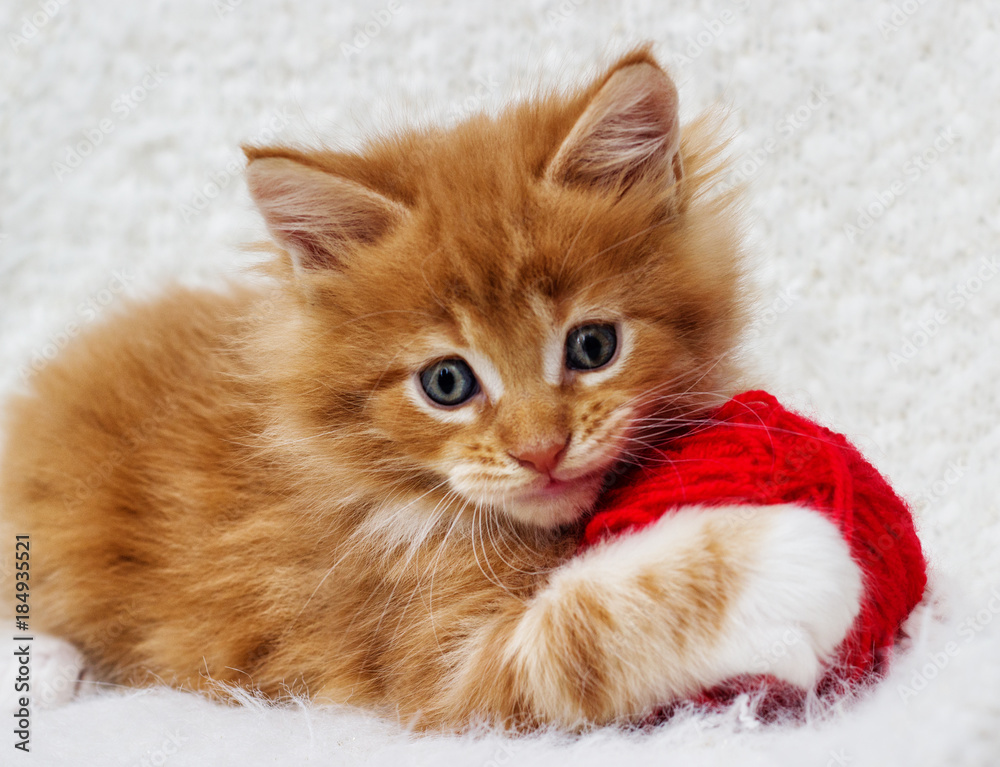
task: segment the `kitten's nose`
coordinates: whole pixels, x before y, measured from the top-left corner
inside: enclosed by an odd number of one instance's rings
[[[513,451],[509,453],[518,463],[527,468],[531,468],[542,474],[549,474],[553,471],[564,456],[569,440],[568,435],[564,441],[552,441],[538,445],[533,445],[529,448]]]

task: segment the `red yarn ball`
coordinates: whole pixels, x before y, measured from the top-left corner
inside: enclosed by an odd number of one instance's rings
[[[836,661],[816,688],[822,694],[851,689],[883,671],[902,623],[922,597],[926,583],[926,565],[908,507],[846,438],[782,407],[772,395],[754,390],[731,399],[697,428],[663,446],[658,452],[663,460],[652,462],[605,495],[587,526],[580,545],[581,551],[609,537],[633,532],[688,504],[717,505],[736,503],[759,505],[796,503],[814,508],[839,527],[863,576],[865,586],[860,612],[837,652]],[[703,693],[696,701],[703,703],[725,701],[742,691],[769,689],[778,708],[789,704],[788,688],[764,677],[748,676]]]

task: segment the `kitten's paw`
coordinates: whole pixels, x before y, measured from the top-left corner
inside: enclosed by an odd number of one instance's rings
[[[861,570],[851,556],[848,543],[834,524],[812,509],[789,505],[729,510],[759,517],[762,523],[756,553],[748,566],[747,580],[738,600],[732,605],[718,650],[720,665],[734,676],[745,674],[769,674],[808,690],[816,683],[824,667],[850,629],[860,609],[863,587]]]
[[[546,720],[567,724],[636,719],[669,701],[705,690],[740,675],[769,674],[806,689],[813,687],[825,663],[848,632],[859,610],[862,591],[861,573],[837,527],[812,509],[791,506],[688,508],[668,515],[647,528],[603,543],[564,564],[530,603],[512,636],[510,652],[532,706]]]
[[[29,695],[33,704],[41,708],[53,708],[66,704],[75,697],[79,682],[85,671],[84,658],[73,645],[61,639],[46,634],[36,634],[31,642],[14,642],[14,651],[28,650],[27,656],[14,654],[6,670],[3,689],[11,693],[15,700],[22,694]],[[25,681],[29,687],[18,692],[18,686]],[[28,662],[23,662],[26,657]]]

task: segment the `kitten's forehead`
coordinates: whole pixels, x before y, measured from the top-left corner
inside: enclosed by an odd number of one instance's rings
[[[518,297],[511,296],[508,300],[478,305],[467,303],[455,305],[452,315],[456,330],[466,345],[489,356],[497,366],[507,372],[518,374],[537,374],[540,360],[538,352],[558,326],[560,313],[558,304],[551,298],[538,293],[528,292]]]

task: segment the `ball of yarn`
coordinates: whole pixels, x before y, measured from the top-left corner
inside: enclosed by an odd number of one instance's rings
[[[759,505],[795,503],[814,508],[838,526],[849,545],[852,557],[862,570],[865,587],[860,612],[817,689],[820,694],[850,689],[883,672],[904,619],[922,598],[926,582],[926,565],[909,508],[846,438],[782,407],[774,397],[763,391],[749,391],[734,398],[688,432],[660,446],[659,455],[606,494],[585,529],[580,550],[612,536],[634,533],[663,516],[686,505],[752,504]],[[766,679],[747,677],[705,692],[698,702],[725,701],[742,691],[760,688]]]

